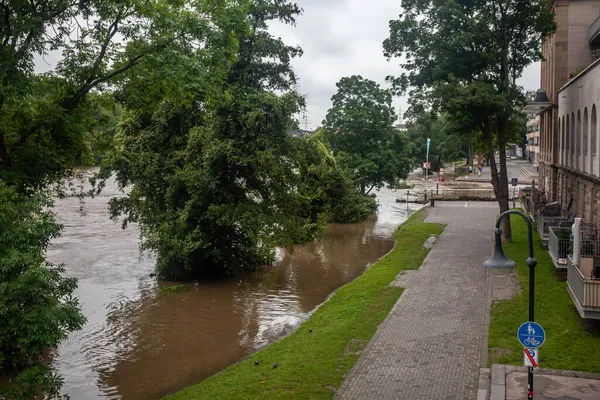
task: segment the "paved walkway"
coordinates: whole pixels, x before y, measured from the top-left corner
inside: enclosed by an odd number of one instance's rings
[[[509,183],[512,178],[518,178],[520,185],[530,185],[532,180],[538,180],[538,175],[537,171],[527,160],[507,160],[506,164]],[[476,167],[473,174],[457,178],[458,181],[482,182],[491,183],[491,167],[487,166],[484,166],[481,178]]]
[[[600,374],[574,371],[557,370],[543,368],[534,370],[534,399],[539,400],[600,400]],[[526,398],[528,389],[527,376],[527,368],[516,366],[494,364],[491,369],[491,389],[490,400],[521,400]],[[480,388],[490,386],[490,370],[482,368],[482,379],[480,379]]]
[[[429,215],[427,222],[440,222],[449,224],[419,271],[406,280],[406,289],[361,356],[336,395],[336,399],[458,399],[463,400],[476,399],[478,386],[479,370],[487,355],[487,324],[489,309],[486,293],[485,272],[482,265],[491,253],[493,222],[499,207],[494,203],[454,202],[439,202]]]

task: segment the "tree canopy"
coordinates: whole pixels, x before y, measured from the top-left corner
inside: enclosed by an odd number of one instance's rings
[[[237,48],[237,37],[233,27],[249,30],[249,26],[240,26],[249,5],[244,1],[184,1],[97,0],[78,2],[55,0],[22,1],[8,0],[0,3],[0,203],[2,223],[0,234],[0,311],[3,323],[0,327],[0,392],[13,400],[57,396],[61,380],[50,368],[47,352],[54,349],[70,332],[79,328],[84,320],[73,296],[76,285],[75,280],[62,277],[62,267],[45,263],[44,254],[49,241],[59,235],[61,227],[49,211],[51,190],[70,177],[76,164],[87,164],[106,154],[121,111],[112,96],[122,104],[158,108],[156,99],[168,93],[173,102],[188,102],[192,91],[220,90],[207,77],[217,77],[233,61]],[[34,73],[34,58],[51,52],[60,56],[58,64],[45,74]]]
[[[410,160],[407,156],[407,137],[395,130],[393,125],[396,120],[390,91],[382,88],[375,82],[359,76],[343,77],[337,84],[338,90],[332,98],[333,105],[329,110],[323,123],[326,131],[326,138],[330,143],[335,156],[346,169],[361,192],[368,194],[375,188],[381,188],[385,183],[394,184],[398,179],[407,177],[410,166]]]
[[[402,65],[405,73],[389,79],[399,91],[410,91],[413,104],[445,111],[451,117],[458,116],[469,119],[482,133],[487,146],[487,154],[492,170],[492,182],[502,212],[508,209],[508,180],[506,170],[505,148],[509,137],[515,134],[515,119],[523,103],[522,89],[515,84],[526,66],[541,59],[541,39],[552,32],[555,26],[547,0],[450,0],[402,0],[403,12],[398,19],[390,21],[390,37],[384,41],[384,54],[389,58],[400,57],[405,60]],[[510,241],[511,235],[509,219],[505,219],[503,236]],[[496,148],[500,155],[500,170],[496,167],[495,158]]]
[[[356,197],[348,176],[338,166],[319,134],[305,140],[291,137],[288,131],[298,123],[293,117],[304,108],[304,98],[295,91],[297,80],[290,61],[303,53],[300,48],[288,45],[268,31],[268,22],[277,20],[292,25],[301,11],[297,5],[280,0],[257,0],[246,3],[246,9],[230,27],[236,38],[231,55],[218,48],[208,49],[214,59],[204,56],[197,61],[205,64],[204,78],[212,85],[205,90],[196,90],[184,100],[167,92],[159,93],[151,103],[126,102],[126,111],[116,138],[117,148],[103,169],[101,178],[106,179],[114,173],[119,184],[130,189],[125,197],[110,200],[112,218],[124,217],[124,222],[140,223],[144,248],[156,252],[159,277],[178,279],[236,274],[273,260],[275,247],[313,240],[331,220],[355,221],[374,212],[375,200]],[[124,92],[141,93],[153,82],[125,78]]]

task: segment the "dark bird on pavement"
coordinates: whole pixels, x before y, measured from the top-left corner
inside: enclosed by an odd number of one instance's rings
[[[259,365],[259,361],[257,360],[255,360],[254,363],[255,365]]]

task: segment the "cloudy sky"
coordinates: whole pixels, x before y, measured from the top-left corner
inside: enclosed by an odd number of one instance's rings
[[[399,60],[387,61],[383,55],[382,43],[388,36],[388,23],[400,14],[400,0],[295,0],[304,10],[304,14],[297,19],[297,26],[272,25],[272,33],[283,38],[286,43],[292,45],[300,45],[304,51],[304,56],[294,61],[295,70],[300,80],[300,92],[307,96],[309,129],[319,126],[331,104],[331,98],[336,89],[335,85],[343,76],[360,75],[386,86],[385,76],[400,74]],[[527,90],[537,90],[540,82],[539,73],[539,63],[528,67],[519,83]],[[407,98],[398,98],[395,102],[397,113],[400,106],[405,113],[407,107]]]
[[[300,92],[307,96],[308,128],[313,129],[320,125],[331,104],[331,98],[336,89],[335,85],[342,77],[356,75],[371,79],[386,87],[385,77],[389,75],[400,75],[399,60],[387,61],[383,55],[382,43],[388,36],[388,23],[400,14],[400,0],[295,0],[304,10],[303,15],[297,18],[297,26],[278,24],[272,24],[271,31],[276,37],[281,37],[288,45],[300,45],[304,51],[304,57],[294,60],[294,67],[300,81]],[[527,69],[519,83],[527,90],[537,90],[539,86],[539,64],[534,64]],[[36,57],[36,70],[41,73],[54,68],[59,55],[55,52],[42,59]],[[395,103],[397,114],[401,106],[403,114],[407,109],[408,98],[396,98]]]

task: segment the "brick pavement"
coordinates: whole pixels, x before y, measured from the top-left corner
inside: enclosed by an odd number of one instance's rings
[[[454,202],[439,202],[425,221],[446,223],[448,226],[418,271],[405,281],[407,288],[384,321],[337,393],[335,399],[461,399],[476,399],[480,365],[484,364],[487,351],[487,329],[489,306],[483,262],[489,257],[492,243],[492,227],[498,208],[496,203]]]

